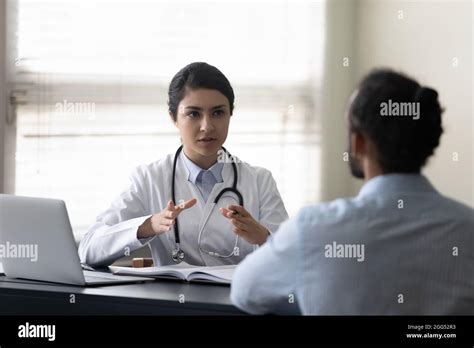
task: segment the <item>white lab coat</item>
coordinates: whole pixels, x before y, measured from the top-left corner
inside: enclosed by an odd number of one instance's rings
[[[171,254],[175,246],[174,230],[146,239],[137,239],[137,231],[140,225],[152,215],[165,209],[167,203],[171,198],[173,153],[160,160],[147,165],[140,166],[132,173],[130,186],[115,199],[107,210],[98,216],[96,221],[82,238],[79,248],[79,255],[82,262],[92,266],[109,264],[148,243],[155,266],[173,264]],[[216,183],[205,203],[196,185],[188,181],[189,172],[180,154],[177,164],[176,173],[176,204],[193,198],[197,198],[197,204],[179,214],[180,247],[185,253],[185,261],[190,264],[209,266],[227,264],[237,264],[257,247],[240,238],[238,245],[238,254],[227,258],[218,258],[199,251],[198,238],[199,231],[212,208],[214,199],[223,188],[233,186],[233,171],[231,162],[225,163],[222,170],[223,183]],[[237,188],[243,196],[245,209],[260,223],[273,233],[288,216],[272,175],[268,170],[242,162],[236,163],[238,174]],[[216,206],[201,236],[201,248],[208,251],[215,251],[222,254],[232,252],[236,236],[229,220],[221,216],[218,208],[238,203],[235,194],[225,193]]]

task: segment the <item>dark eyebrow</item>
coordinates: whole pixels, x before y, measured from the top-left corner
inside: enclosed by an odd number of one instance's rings
[[[223,108],[227,107],[225,106],[227,105],[220,105],[216,106],[210,109],[213,110]]]
[[[185,109],[190,109],[202,111],[203,109],[201,107],[195,106],[186,106]],[[227,106],[223,104],[224,105],[220,105],[212,107],[211,110],[215,110],[217,109],[224,108]]]
[[[195,106],[188,106],[184,109],[191,109],[198,110],[202,110],[202,108]]]

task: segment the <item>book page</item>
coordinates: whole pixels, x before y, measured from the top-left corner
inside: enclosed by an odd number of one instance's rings
[[[189,274],[195,270],[202,267],[190,265],[182,261],[182,263],[174,265],[161,266],[157,267],[149,267],[137,268],[129,267],[109,266],[109,268],[114,274],[123,275],[134,275],[138,276],[159,277],[176,278],[186,280]]]
[[[204,267],[198,268],[200,269],[195,269],[188,275],[187,279],[190,281],[206,281],[215,282],[223,284],[231,284],[232,278],[236,265],[223,265],[225,266]]]
[[[129,267],[109,266],[109,268],[114,274],[121,275],[129,275],[153,277],[164,278],[171,278],[192,281],[202,281],[219,283],[224,284],[230,284],[231,282],[233,273],[236,266],[232,265],[214,266],[210,267],[206,266],[194,266],[183,262],[179,264],[156,267],[151,267],[137,268]]]

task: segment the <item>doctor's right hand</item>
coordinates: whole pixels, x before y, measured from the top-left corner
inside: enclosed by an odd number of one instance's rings
[[[181,212],[186,209],[190,208],[196,204],[197,200],[194,198],[175,206],[171,199],[168,203],[166,207],[162,212],[154,214],[143,223],[139,228],[137,232],[137,238],[139,239],[152,237],[166,232],[170,231],[172,227],[175,223],[176,219]]]

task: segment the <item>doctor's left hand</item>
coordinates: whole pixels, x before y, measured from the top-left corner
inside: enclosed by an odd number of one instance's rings
[[[220,208],[220,211],[223,216],[230,220],[234,227],[234,232],[241,237],[251,244],[255,244],[260,245],[264,244],[270,234],[268,230],[262,225],[253,218],[249,212],[245,210],[242,206],[238,205],[231,205],[227,208]]]

